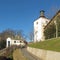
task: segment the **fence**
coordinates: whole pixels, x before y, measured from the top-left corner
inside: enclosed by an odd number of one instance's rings
[[[3,48],[5,49],[0,50],[0,56],[4,55],[6,53],[6,49],[8,48]]]

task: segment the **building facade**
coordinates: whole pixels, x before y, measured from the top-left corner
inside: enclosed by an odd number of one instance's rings
[[[9,36],[6,41],[6,47],[9,47],[13,45],[21,46],[25,46],[25,44],[23,40],[17,40],[11,39]]]
[[[45,38],[44,33],[44,27],[49,23],[47,22],[51,21],[44,16],[44,11],[42,9],[40,12],[40,17],[36,20],[34,22],[34,42],[44,41]]]

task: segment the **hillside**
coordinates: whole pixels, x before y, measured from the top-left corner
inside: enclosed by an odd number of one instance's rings
[[[56,51],[60,52],[60,38],[55,38],[47,40],[41,42],[33,43],[29,44],[30,48],[31,47],[42,49],[49,50]]]

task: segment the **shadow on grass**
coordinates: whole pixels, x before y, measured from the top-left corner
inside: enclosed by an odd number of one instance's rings
[[[13,60],[13,59],[5,57],[6,56],[0,56],[0,60]]]

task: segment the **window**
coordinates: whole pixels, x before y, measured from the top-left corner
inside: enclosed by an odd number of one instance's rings
[[[48,23],[48,21],[45,22]]]
[[[38,24],[38,22],[35,23]]]
[[[22,42],[21,40],[20,43]]]
[[[16,41],[13,42],[16,43]]]

